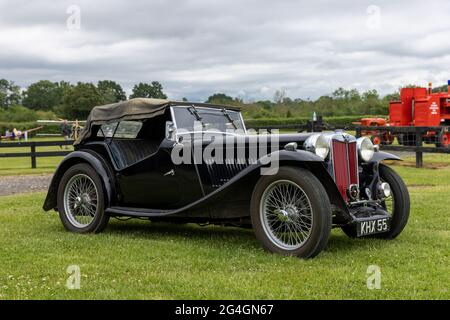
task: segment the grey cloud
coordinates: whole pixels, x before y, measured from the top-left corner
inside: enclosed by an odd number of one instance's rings
[[[291,97],[312,98],[329,93],[337,87],[355,87],[361,90],[375,88],[384,93],[394,91],[402,84],[414,82],[423,83],[430,81],[441,83],[447,80],[445,67],[450,61],[448,41],[444,41],[450,30],[450,21],[446,18],[450,8],[448,1],[424,2],[417,0],[405,2],[379,1],[297,1],[293,0],[275,1],[248,0],[242,1],[173,0],[131,1],[10,1],[0,0],[0,76],[13,80],[24,86],[40,79],[79,81],[93,81],[108,78],[118,81],[129,90],[135,82],[160,80],[172,98],[188,97],[197,100],[203,100],[211,93],[219,91],[234,95],[243,95],[248,99],[270,98],[275,90],[285,88]],[[74,4],[81,8],[81,31],[70,31],[66,29],[67,7]],[[381,29],[373,30],[367,27],[367,8],[374,4],[381,8]]]

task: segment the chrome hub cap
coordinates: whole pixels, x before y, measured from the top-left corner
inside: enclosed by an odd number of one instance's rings
[[[64,207],[66,216],[70,222],[70,223],[79,228],[87,227],[94,219],[97,209],[98,192],[95,184],[91,178],[84,174],[77,174],[70,179],[66,185],[64,193]]]
[[[267,187],[262,196],[260,206],[260,215],[264,231],[273,244],[285,250],[294,250],[303,246],[311,234],[313,219],[311,204],[305,192],[295,183],[288,180],[280,180],[274,182]]]

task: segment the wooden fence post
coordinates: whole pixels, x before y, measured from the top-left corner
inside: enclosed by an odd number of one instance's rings
[[[422,168],[423,166],[423,153],[422,151],[418,151],[418,149],[416,149],[416,168]],[[421,147],[422,145],[422,133],[420,129],[418,128],[416,128],[415,138],[416,142],[416,147]]]
[[[36,167],[36,146],[35,142],[31,142],[30,146],[31,150],[31,166],[34,170]]]

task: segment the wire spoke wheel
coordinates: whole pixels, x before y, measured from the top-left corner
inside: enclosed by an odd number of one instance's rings
[[[382,203],[382,205],[387,212],[390,217],[392,218],[394,214],[395,202],[394,202],[395,200],[393,195],[391,191],[391,195],[388,197],[386,197]],[[382,179],[379,180],[382,182],[388,183]],[[388,185],[391,187],[389,184]],[[391,189],[392,191],[392,188]]]
[[[311,204],[306,194],[300,186],[293,182],[288,180],[279,180],[270,184],[263,193],[260,204],[260,212],[263,228],[266,234],[274,245],[285,250],[294,250],[303,246],[310,236],[313,223],[313,214]]]
[[[70,179],[67,183],[64,190],[64,197],[63,197],[65,213],[70,223],[79,228],[83,228],[89,226],[94,219],[97,212],[98,200],[98,190],[93,180],[87,174],[77,174],[70,178]]]

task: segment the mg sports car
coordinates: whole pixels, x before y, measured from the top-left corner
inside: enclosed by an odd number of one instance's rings
[[[264,248],[271,252],[307,258],[315,256],[325,248],[332,228],[341,228],[349,237],[373,237],[391,240],[401,233],[407,223],[410,207],[408,190],[398,174],[381,161],[386,160],[400,160],[397,156],[383,152],[366,137],[357,138],[342,131],[314,133],[278,134],[248,131],[238,108],[217,105],[139,98],[108,105],[93,107],[85,127],[74,145],[75,151],[66,156],[55,172],[43,207],[47,211],[53,209],[57,211],[64,227],[70,231],[80,233],[95,233],[103,231],[111,217],[137,217],[157,221],[210,224],[253,228],[256,237]]]

